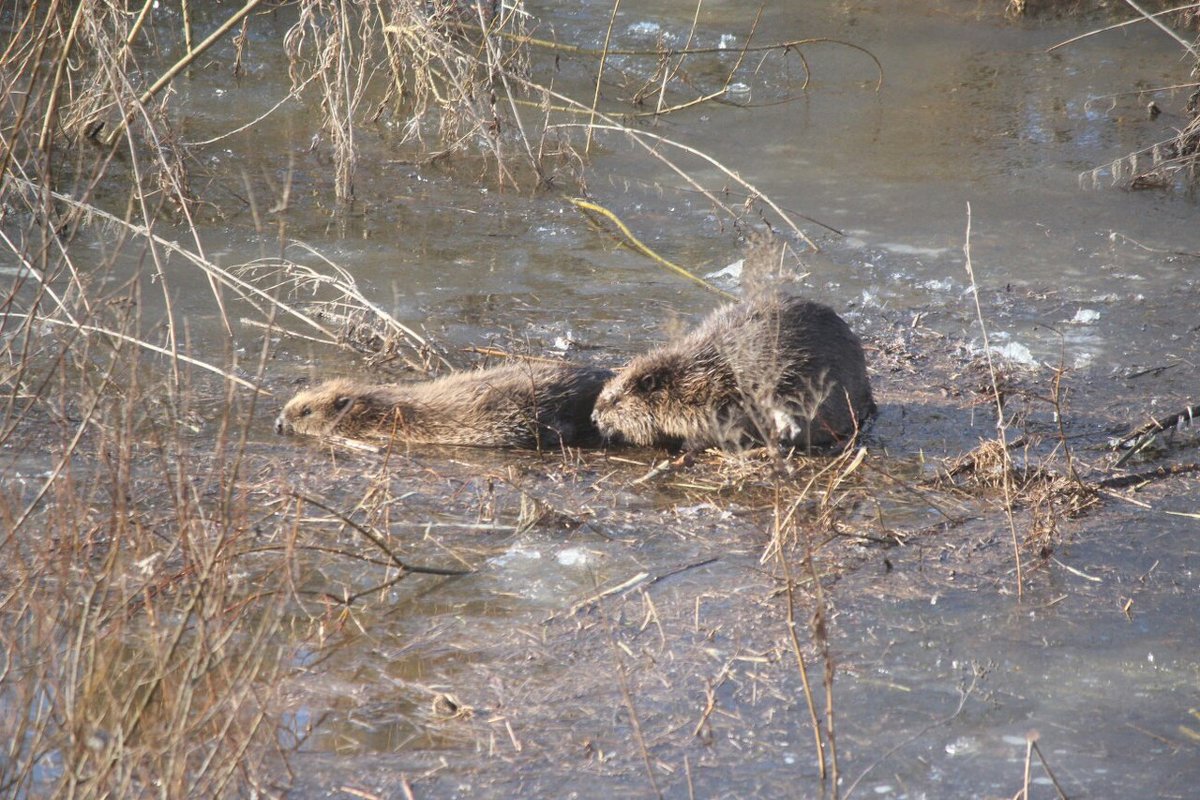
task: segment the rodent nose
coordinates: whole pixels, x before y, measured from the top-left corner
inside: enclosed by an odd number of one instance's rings
[[[598,427],[604,427],[603,418],[604,408],[597,404],[593,409],[591,416],[591,420],[594,425]]]
[[[277,435],[283,435],[285,432],[285,421],[283,415],[281,414],[275,418],[274,425],[275,431]]]

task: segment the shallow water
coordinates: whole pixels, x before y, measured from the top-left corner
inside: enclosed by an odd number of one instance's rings
[[[753,108],[711,104],[645,124],[645,130],[705,151],[786,209],[824,223],[803,225],[821,252],[796,243],[808,292],[841,310],[868,339],[882,411],[867,440],[875,470],[843,518],[861,529],[923,531],[898,548],[844,541],[830,557],[833,650],[842,796],[1010,798],[1020,789],[1029,732],[1068,796],[1189,797],[1200,775],[1198,572],[1198,525],[1192,503],[1196,481],[1181,477],[1141,495],[1151,510],[1112,498],[1088,516],[1063,523],[1050,560],[1026,552],[1025,596],[1017,600],[1007,519],[992,499],[946,492],[930,503],[880,476],[916,481],[995,432],[986,400],[972,400],[966,368],[982,341],[962,252],[967,233],[990,341],[1030,363],[1068,367],[1067,422],[1087,466],[1101,469],[1103,435],[1196,401],[1200,332],[1196,257],[1200,247],[1196,200],[1188,192],[1126,191],[1080,175],[1171,134],[1188,93],[1131,93],[1184,79],[1177,45],[1141,25],[1046,53],[1046,47],[1100,25],[1095,19],[1010,23],[978,3],[801,2],[766,8],[755,41],[826,36],[867,48],[884,66],[882,89],[870,58],[830,43],[804,49],[811,85],[801,92],[798,57],[752,59],[739,75]],[[661,453],[541,455],[431,449],[376,457],[274,438],[269,421],[297,377],[367,372],[337,349],[286,339],[272,353],[266,384],[276,393],[255,425],[255,462],[281,482],[353,504],[382,479],[392,492],[389,532],[413,563],[474,568],[464,577],[413,576],[360,602],[332,652],[298,660],[282,705],[297,737],[312,731],[293,759],[295,797],[320,797],[339,787],[394,796],[409,781],[419,796],[822,796],[799,679],[787,642],[776,563],[760,559],[769,542],[769,498],[726,480],[713,459],[637,484]],[[287,233],[350,270],[373,302],[453,347],[490,345],[617,364],[713,306],[717,300],[595,232],[561,197],[464,180],[476,167],[416,166],[387,129],[365,138],[354,214],[333,215],[327,163],[307,149],[311,110],[286,105],[268,124],[209,147],[206,165],[219,189],[242,192],[241,167],[262,205],[291,169]],[[588,189],[658,252],[705,274],[741,258],[739,236],[669,169],[614,134],[600,135]],[[243,123],[242,107],[266,107],[286,93],[285,74],[268,45],[287,29],[285,17],[265,17],[248,76],[236,85],[214,68],[191,78],[183,138],[203,140]],[[231,218],[202,228],[209,257],[229,265],[280,252],[274,230],[254,231],[248,208],[230,201]],[[629,47],[685,40],[694,5],[664,0],[620,11],[614,32]],[[563,39],[594,47],[603,41],[610,5],[530,6]],[[387,578],[350,561],[311,559],[303,564],[302,588],[343,597]],[[749,27],[745,5],[713,1],[700,11],[698,44],[737,47]],[[196,342],[220,341],[207,282],[177,278],[172,286]],[[711,166],[683,156],[680,163],[734,207],[745,197]],[[699,88],[720,87],[726,55],[690,68]],[[592,64],[564,60],[560,81],[580,85]],[[238,328],[239,359],[256,354],[260,330]],[[1032,797],[1055,796],[1034,757]],[[1033,431],[1053,435],[1049,410],[1030,412]],[[924,533],[951,514],[967,520],[943,533]],[[644,73],[651,64],[625,58],[612,68]],[[614,79],[605,90],[614,106],[628,90]],[[1143,111],[1152,98],[1168,113],[1152,122]],[[471,713],[446,714],[443,694]],[[820,682],[820,658],[808,652],[813,681]],[[899,336],[909,350],[893,359],[889,346]],[[366,547],[343,530],[341,544]]]
[[[1155,362],[1166,341],[1195,335],[1170,309],[1180,293],[1196,296],[1191,259],[1145,249],[1198,252],[1194,200],[1187,193],[1127,192],[1080,175],[1169,135],[1186,93],[1131,93],[1132,88],[1176,83],[1179,53],[1162,36],[1140,27],[1098,36],[1046,55],[1045,49],[1099,22],[1013,23],[955,4],[864,4],[766,9],[761,30],[841,39],[866,48],[884,64],[884,86],[874,92],[875,67],[863,54],[828,43],[804,50],[812,81],[807,93],[797,92],[798,59],[767,59],[744,82],[764,85],[762,107],[705,106],[644,127],[647,132],[697,146],[786,208],[843,232],[805,225],[823,252],[803,255],[807,290],[841,308],[945,309],[945,332],[978,335],[962,255],[970,208],[972,257],[981,293],[1015,293],[1019,300],[988,313],[993,336],[1020,344],[1033,358],[1112,371]],[[343,264],[401,319],[427,320],[452,341],[475,343],[503,332],[543,349],[562,337],[607,351],[639,351],[666,319],[711,308],[712,299],[587,228],[576,212],[552,194],[529,197],[410,163],[380,140],[364,142],[364,168],[356,184],[359,210],[342,233],[319,213],[320,159],[306,155],[295,168],[300,195],[289,217],[289,233]],[[592,193],[665,256],[701,272],[718,270],[740,257],[738,241],[713,217],[708,204],[666,167],[614,134],[601,135]],[[638,25],[653,20],[670,42],[686,36],[690,6],[618,14],[617,29],[639,45]],[[698,43],[711,45],[745,30],[744,9],[717,3],[703,9]],[[606,12],[579,10],[549,23],[587,45],[603,36]],[[264,153],[287,153],[298,145],[287,119],[253,135],[253,147]],[[225,234],[211,247],[235,263],[274,249]],[[235,89],[249,102],[277,97],[282,88],[262,77]],[[221,121],[202,117],[204,92],[196,88],[194,134],[201,138],[224,129]],[[679,164],[715,188],[730,184],[710,167],[681,155]],[[1150,98],[1169,112],[1153,122],[1143,112]],[[1054,303],[1021,304],[1024,292]],[[581,68],[570,61],[561,69],[569,78]],[[704,86],[722,75],[699,75]],[[730,186],[733,205],[744,198]]]

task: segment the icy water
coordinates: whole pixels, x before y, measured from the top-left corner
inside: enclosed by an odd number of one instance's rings
[[[866,338],[882,412],[867,440],[871,468],[839,519],[859,533],[830,545],[827,579],[841,797],[1010,798],[1021,789],[1030,737],[1068,797],[1193,797],[1200,778],[1200,530],[1194,480],[1184,477],[1104,500],[1086,516],[1061,522],[1051,553],[1023,552],[1024,592],[1018,600],[1008,520],[994,498],[904,489],[996,432],[967,367],[983,342],[962,254],[967,235],[990,341],[1031,372],[1036,393],[1049,393],[1048,368],[1067,367],[1065,415],[1084,469],[1104,469],[1104,436],[1195,402],[1200,354],[1199,208],[1188,192],[1126,191],[1089,171],[1171,135],[1189,92],[1136,92],[1186,80],[1178,45],[1143,25],[1103,34],[1047,54],[1047,47],[1104,24],[1099,20],[1005,21],[991,2],[783,2],[764,8],[755,43],[828,36],[867,49],[883,67],[860,51],[825,42],[786,57],[753,55],[738,73],[737,105],[712,103],[639,124],[643,131],[703,151],[798,218],[819,253],[794,240],[808,293],[840,310]],[[351,504],[386,487],[388,532],[409,562],[474,571],[461,577],[412,576],[353,605],[329,651],[300,656],[282,699],[295,777],[289,796],[546,797],[826,797],[788,633],[778,563],[768,557],[771,498],[759,488],[742,492],[713,457],[641,481],[660,454],[648,451],[538,455],[428,448],[377,456],[276,439],[269,421],[298,378],[369,372],[337,349],[285,339],[273,350],[252,455],[284,485]],[[557,193],[501,190],[469,169],[416,164],[385,127],[364,135],[354,214],[333,215],[327,161],[307,150],[312,109],[290,104],[253,130],[210,146],[206,167],[228,193],[263,193],[293,181],[287,232],[350,271],[373,303],[452,347],[492,345],[616,365],[713,307],[718,300],[598,233]],[[740,235],[671,169],[616,133],[603,133],[590,160],[588,190],[660,254],[705,274],[741,258]],[[203,70],[189,81],[184,139],[203,140],[244,123],[244,108],[267,108],[287,92],[285,69],[267,55],[290,21],[263,18],[244,81]],[[683,46],[695,5],[665,1],[622,5],[612,30],[619,47]],[[593,48],[603,44],[610,4],[529,4],[539,34]],[[209,256],[231,265],[280,251],[272,230],[255,231],[246,207],[204,230]],[[310,556],[295,579],[302,590],[345,597],[383,582],[389,575]],[[701,7],[693,44],[737,50],[753,20],[745,3],[707,2]],[[738,208],[745,192],[712,164],[659,144],[708,190]],[[174,287],[200,341],[215,319],[206,282]],[[604,91],[615,107],[652,68],[652,60],[616,59]],[[812,682],[821,693],[822,658],[806,639],[813,598],[801,591],[797,613]],[[733,55],[688,67],[698,93],[720,88]],[[302,522],[349,548],[363,541],[315,512]],[[582,87],[595,62],[563,59],[556,80]],[[1031,798],[1057,796],[1049,773],[1033,755]],[[1043,405],[1029,414],[1036,432],[1052,435],[1053,415]],[[256,353],[260,330],[238,331],[240,353]],[[1151,98],[1167,113],[1152,121],[1144,110]]]

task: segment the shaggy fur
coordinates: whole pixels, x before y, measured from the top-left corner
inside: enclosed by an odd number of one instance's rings
[[[644,446],[661,445],[700,449],[712,446],[731,449],[769,442],[805,449],[845,444],[875,411],[861,342],[832,308],[772,291],[716,310],[689,335],[636,358],[605,386],[596,402],[593,418],[602,435]]]
[[[561,365],[516,364],[451,375],[423,383],[374,385],[348,380],[332,380],[300,392],[287,403],[274,423],[279,434],[336,435],[357,439],[395,438],[406,442],[537,449],[545,447],[594,443],[599,438],[590,418],[596,397],[611,372],[601,369]]]

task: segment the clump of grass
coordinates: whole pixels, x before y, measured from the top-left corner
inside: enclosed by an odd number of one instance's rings
[[[233,274],[246,279],[265,297],[281,297],[299,325],[280,320],[279,328],[290,335],[333,345],[338,344],[363,354],[374,364],[398,360],[407,368],[426,374],[451,366],[444,349],[436,342],[395,318],[365,294],[350,271],[321,255],[307,245],[295,244],[296,248],[321,262],[320,268],[285,259],[262,259],[242,265],[232,270]]]
[[[310,132],[314,145],[330,155],[332,190],[345,208],[354,202],[363,131],[385,125],[399,133],[398,144],[414,147],[420,160],[448,162],[482,154],[487,159],[492,182],[501,187],[586,186],[585,166],[595,139],[606,130],[633,138],[652,157],[676,163],[662,151],[662,144],[689,156],[704,155],[627,123],[628,114],[660,117],[708,103],[725,102],[731,86],[761,73],[777,59],[799,59],[805,77],[790,100],[806,89],[809,67],[802,50],[820,45],[857,46],[822,38],[764,41],[756,19],[749,21],[740,50],[698,46],[700,7],[683,48],[622,49],[610,30],[603,49],[593,49],[530,35],[535,20],[518,4],[402,0],[341,4],[320,0],[299,0],[273,12],[296,17],[282,43],[293,87],[288,98],[318,109],[319,129]],[[237,30],[234,70],[240,70],[262,0],[249,0],[236,10],[211,12],[217,29],[199,43],[191,37],[197,21],[187,13],[163,25],[164,13],[145,3],[87,4],[73,9],[36,4],[14,22],[13,45],[0,53],[10,130],[4,159],[19,162],[26,174],[37,174],[37,158],[45,155],[49,184],[84,201],[113,182],[112,163],[130,166],[115,172],[128,176],[139,190],[144,222],[162,212],[186,223],[206,198],[193,188],[189,168],[207,143],[182,144],[172,127],[178,95],[169,90],[205,53],[223,45]],[[733,170],[721,167],[744,190],[749,203],[739,211],[719,197],[728,187],[700,189],[722,214],[736,220],[760,205],[789,230],[799,230],[795,219]],[[564,61],[578,82],[590,82],[587,96],[574,97],[557,74]],[[700,87],[695,82],[711,60],[720,64],[725,76],[718,87]],[[274,108],[254,110],[239,131],[269,124]],[[587,137],[581,153],[570,141],[574,129]],[[676,166],[682,176],[697,187],[687,168]]]
[[[1170,138],[1124,156],[1092,170],[1083,177],[1098,186],[1106,173],[1112,183],[1132,190],[1169,189],[1179,184],[1194,185],[1200,172],[1200,104],[1200,89],[1188,100],[1187,111],[1190,121]]]
[[[193,404],[202,393],[186,372],[179,386],[143,365],[136,314],[108,324],[125,332],[127,339],[76,338],[73,330],[50,335],[46,348],[57,353],[46,368],[32,365],[2,382],[10,413],[0,438],[5,446],[4,474],[16,477],[0,488],[0,514],[6,533],[0,545],[0,619],[5,657],[0,676],[0,741],[0,794],[7,796],[223,796],[267,791],[283,757],[277,745],[274,691],[291,660],[289,638],[280,635],[286,615],[286,560],[249,569],[246,558],[258,523],[241,474],[249,410],[232,383],[212,400],[228,409],[213,422],[214,449],[198,453],[190,429]],[[14,355],[15,337],[5,337],[6,360]]]

